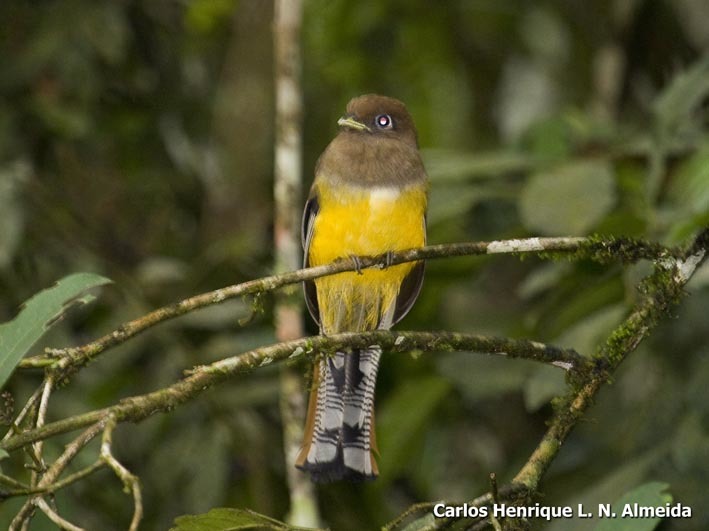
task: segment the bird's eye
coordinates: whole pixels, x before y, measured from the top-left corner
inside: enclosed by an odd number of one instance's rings
[[[388,129],[392,128],[393,124],[391,117],[387,114],[383,114],[376,116],[375,121],[376,126],[381,129]]]

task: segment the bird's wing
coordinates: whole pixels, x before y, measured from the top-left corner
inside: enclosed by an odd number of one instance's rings
[[[313,234],[314,222],[319,210],[318,196],[316,192],[312,192],[305,206],[302,219],[301,236],[302,245],[304,250],[304,267],[309,267],[309,249]],[[304,281],[304,288],[305,298],[307,307],[312,317],[318,325],[320,324],[319,313],[319,308],[317,298],[316,288],[313,281]]]
[[[410,311],[420,292],[423,282],[425,266],[425,261],[416,262],[411,270],[402,281],[394,306],[391,326],[397,323]],[[426,245],[426,215],[423,219],[424,245]]]

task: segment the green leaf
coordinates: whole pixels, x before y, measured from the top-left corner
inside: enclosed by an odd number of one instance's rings
[[[439,182],[448,184],[455,182],[469,184],[471,180],[487,179],[507,174],[528,172],[533,166],[533,159],[527,154],[503,150],[479,153],[472,153],[441,149],[429,149],[421,151],[424,159],[427,172],[432,182]]]
[[[463,219],[478,202],[499,198],[517,198],[519,186],[508,179],[499,178],[506,175],[529,171],[532,167],[532,160],[529,156],[509,151],[500,151],[472,154],[449,150],[431,149],[424,152],[425,164],[432,184],[429,199],[428,221],[430,226],[449,219]]]
[[[307,529],[300,527],[293,527],[287,524],[247,509],[223,508],[215,508],[204,514],[198,515],[186,515],[177,517],[171,531],[226,531],[249,530],[277,530],[282,531]]]
[[[53,286],[38,293],[24,303],[20,313],[12,320],[0,325],[0,387],[1,389],[22,358],[50,327],[62,317],[69,307],[77,303],[85,304],[94,298],[85,294],[86,290],[112,282],[107,278],[91,273],[77,273],[63,278]]]
[[[670,84],[657,99],[654,104],[654,110],[660,129],[667,131],[686,121],[691,115],[692,111],[709,95],[709,56],[701,59],[682,74],[675,76]]]
[[[540,161],[549,161],[564,160],[570,156],[572,151],[572,140],[573,134],[568,119],[564,116],[555,115],[532,123],[523,136],[523,143],[528,151],[534,155],[534,157]]]
[[[668,195],[678,207],[695,212],[705,212],[709,210],[709,143],[705,143],[694,153],[681,164],[669,185]]]
[[[612,504],[612,511],[618,515],[618,518],[601,520],[599,524],[595,527],[594,531],[653,531],[661,521],[661,518],[620,518],[623,511],[623,507],[627,504],[632,504],[636,503],[640,506],[645,507],[659,507],[672,502],[672,498],[671,494],[664,492],[670,485],[660,482],[648,482],[636,488],[622,496],[621,498]]]
[[[449,219],[463,219],[467,212],[471,210],[474,205],[482,201],[498,196],[499,194],[490,187],[454,184],[446,185],[446,186],[435,188],[431,191],[429,202],[429,212],[427,217],[429,225],[434,225],[442,221]]]
[[[384,403],[381,411],[377,416],[376,424],[379,428],[378,434],[378,447],[383,457],[380,461],[382,476],[392,478],[409,464],[412,452],[420,441],[419,432],[426,424],[437,406],[449,391],[450,385],[447,380],[437,376],[432,376],[417,380],[406,386],[401,386],[391,398]]]
[[[549,171],[537,173],[531,176],[522,191],[519,207],[522,221],[529,230],[549,235],[582,235],[588,233],[612,208],[616,200],[615,180],[610,166],[607,161],[594,160],[568,163]]]
[[[692,234],[706,225],[709,218],[709,143],[705,143],[693,154],[687,159],[681,163],[674,177],[670,182],[667,194],[672,206],[671,215],[672,224],[669,230],[669,237],[670,243],[679,243],[690,238]]]

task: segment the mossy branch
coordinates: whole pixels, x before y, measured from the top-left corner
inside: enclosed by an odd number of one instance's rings
[[[70,417],[13,435],[0,443],[0,448],[10,452],[37,441],[84,427],[100,421],[110,415],[117,422],[138,422],[156,413],[169,411],[228,378],[234,375],[283,360],[294,360],[306,355],[317,353],[325,354],[347,348],[362,348],[372,344],[379,344],[388,352],[433,351],[465,351],[504,356],[511,358],[523,358],[550,364],[568,371],[587,371],[589,361],[572,350],[562,349],[537,342],[442,331],[430,332],[384,331],[380,330],[366,333],[346,333],[329,336],[316,336],[278,343],[253,350],[206,365],[196,367],[187,372],[186,377],[170,386],[147,394],[126,398],[112,406]]]
[[[163,307],[123,324],[111,332],[82,346],[59,349],[49,349],[47,354],[26,358],[19,364],[21,368],[52,368],[62,372],[85,365],[94,358],[109,349],[157,325],[201,308],[221,303],[232,298],[265,293],[289,285],[341,272],[352,271],[360,268],[385,267],[387,262],[392,265],[425,259],[498,254],[537,255],[546,258],[564,257],[575,260],[586,259],[606,263],[631,263],[643,259],[655,260],[679,256],[679,250],[664,247],[655,243],[623,238],[575,238],[571,237],[539,238],[504,240],[488,242],[469,242],[434,245],[371,257],[364,256],[357,259],[342,259],[326,265],[308,268],[266,277],[206,292]]]

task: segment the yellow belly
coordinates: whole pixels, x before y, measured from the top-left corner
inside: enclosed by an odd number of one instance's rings
[[[352,256],[369,256],[425,245],[424,217],[426,205],[426,189],[416,188],[400,191],[393,188],[376,188],[370,191],[354,188],[336,194],[321,187],[318,190],[319,210],[315,220],[309,250],[309,263],[314,266],[328,263],[338,258]],[[319,305],[321,326],[324,333],[373,330],[385,324],[383,317],[392,310],[402,281],[411,270],[414,264],[402,264],[383,269],[366,269],[360,273],[347,272],[315,280]]]

